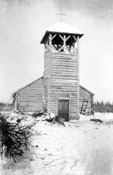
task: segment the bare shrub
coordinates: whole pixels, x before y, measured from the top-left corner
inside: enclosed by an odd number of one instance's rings
[[[5,117],[5,116],[0,114],[0,141],[1,155],[2,155],[9,158],[14,158],[12,159],[16,162],[17,159],[20,158],[24,157],[24,152],[29,149],[28,147],[29,143],[29,139],[31,135],[31,131],[32,125],[30,126],[20,125],[20,123],[18,122],[12,123],[8,121]]]

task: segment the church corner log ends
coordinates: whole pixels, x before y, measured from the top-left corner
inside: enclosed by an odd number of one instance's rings
[[[84,87],[80,86],[79,81],[80,80],[79,73],[79,40],[84,34],[73,27],[61,22],[57,23],[46,31],[41,41],[41,44],[44,44],[44,72],[43,77],[40,78],[26,86],[17,91],[13,94],[15,106],[19,105],[23,110],[31,112],[46,109],[48,113],[55,113],[55,115],[65,119],[67,121],[71,119],[79,119],[79,113],[85,114],[87,110],[92,108],[93,102],[93,98],[94,94],[89,91]]]

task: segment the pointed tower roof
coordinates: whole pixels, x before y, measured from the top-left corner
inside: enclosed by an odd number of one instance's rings
[[[61,33],[64,34],[62,33],[66,34],[70,34],[79,35],[77,36],[82,37],[83,36],[83,32],[82,32],[74,27],[70,25],[63,22],[58,22],[56,23],[52,26],[47,29],[41,41],[41,44],[43,44],[45,40],[49,33]]]

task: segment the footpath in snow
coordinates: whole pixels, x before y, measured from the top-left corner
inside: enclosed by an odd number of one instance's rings
[[[10,160],[4,159],[0,161],[1,169],[0,175],[24,175],[22,174],[31,175],[89,175],[113,175],[113,123],[112,125],[113,118],[113,114],[97,114],[93,117],[102,119],[105,121],[102,123],[97,123],[89,121],[89,117],[81,116],[80,121],[66,123],[66,126],[60,125],[58,123],[54,124],[42,121],[38,122],[34,127],[34,130],[38,132],[32,138],[32,144],[30,150],[26,155],[24,159],[16,163]]]

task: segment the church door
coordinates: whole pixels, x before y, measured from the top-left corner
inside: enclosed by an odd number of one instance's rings
[[[67,121],[69,120],[69,100],[58,100],[58,117],[64,118],[66,122]]]

